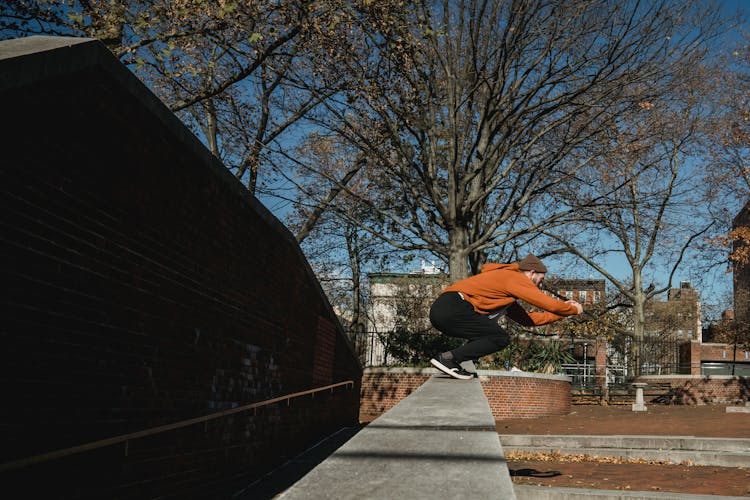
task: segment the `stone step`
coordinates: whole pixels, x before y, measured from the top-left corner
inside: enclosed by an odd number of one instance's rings
[[[597,456],[654,460],[667,460],[675,463],[688,462],[697,465],[708,465],[734,467],[750,467],[750,439],[706,438],[683,436],[664,437],[660,436],[587,436],[553,435],[501,435],[501,441],[505,451],[548,452],[558,452],[564,454],[585,454]]]
[[[572,488],[565,488],[524,485],[516,485],[516,500],[732,500],[746,497],[690,494],[669,492],[635,491],[611,490],[599,490]]]

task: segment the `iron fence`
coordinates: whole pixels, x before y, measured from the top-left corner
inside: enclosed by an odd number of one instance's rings
[[[606,342],[606,365],[603,370],[599,368],[599,377],[606,376],[607,386],[627,385],[641,375],[656,375],[687,374],[691,372],[689,349],[689,342],[667,339],[623,337]],[[395,364],[408,364],[408,360],[395,358],[393,354],[398,347],[401,358],[407,357],[424,362],[439,346],[437,342],[444,341],[448,338],[430,331],[390,332],[363,331],[349,334],[363,366],[391,366]],[[603,340],[581,338],[569,339],[556,337],[555,341],[566,343],[575,362],[564,364],[561,370],[573,379],[574,386],[581,387],[596,385],[596,363],[597,357],[601,362],[602,356],[594,350],[601,347]],[[544,342],[544,339],[534,339],[533,342]]]

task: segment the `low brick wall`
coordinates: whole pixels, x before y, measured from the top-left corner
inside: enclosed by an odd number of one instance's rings
[[[564,415],[571,412],[571,382],[569,377],[561,375],[548,375],[536,373],[496,371],[490,370],[478,370],[479,377],[488,400],[495,419],[522,418],[533,418],[552,415]]]
[[[478,370],[479,378],[495,419],[520,418],[533,418],[552,415],[563,415],[571,412],[571,382],[567,376],[485,370]],[[437,372],[431,368],[367,368],[363,374],[360,398],[360,420],[365,421],[371,420],[387,411],[418,388],[432,375]]]
[[[652,384],[669,384],[672,390],[668,399],[673,403],[691,405],[722,404],[730,404],[743,403],[750,398],[750,377],[724,376],[678,375],[653,375],[655,376],[639,377],[636,381]]]
[[[389,410],[399,402],[417,389],[435,373],[433,368],[390,368],[376,367],[365,369],[362,379],[360,397],[360,421],[369,421]]]

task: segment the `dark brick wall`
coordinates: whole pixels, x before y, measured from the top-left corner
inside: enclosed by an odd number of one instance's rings
[[[144,498],[164,494],[210,491],[218,494],[285,461],[328,433],[357,422],[361,369],[308,265],[290,234],[222,168],[138,82],[97,44],[85,44],[39,61],[44,68],[92,57],[92,51],[105,62],[70,72],[64,70],[22,86],[0,86],[0,99],[7,131],[0,138],[2,313],[0,328],[2,389],[0,462],[8,461],[181,420],[345,380],[356,380],[354,389],[343,388],[163,434],[72,457],[2,474],[6,481],[28,478],[34,487],[95,496]],[[0,65],[0,73],[15,69]]]

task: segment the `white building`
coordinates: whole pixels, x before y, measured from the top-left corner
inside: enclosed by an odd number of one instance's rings
[[[368,274],[370,285],[370,306],[368,326],[368,334],[365,358],[365,364],[369,366],[381,366],[388,363],[385,346],[388,334],[403,326],[411,331],[427,330],[431,328],[428,316],[431,304],[449,282],[449,276],[436,267],[434,260],[429,266],[422,260],[421,269],[408,273],[374,273]]]

